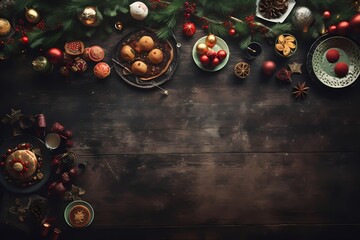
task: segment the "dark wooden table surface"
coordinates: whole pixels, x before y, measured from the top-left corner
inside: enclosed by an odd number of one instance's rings
[[[277,70],[293,62],[305,63],[307,52],[312,42],[308,40],[301,40],[296,54],[287,60],[276,57],[272,45],[264,42],[262,55],[251,63],[251,76],[244,80],[238,79],[233,72],[234,64],[245,59],[236,42],[226,38],[231,52],[230,59],[225,68],[218,72],[208,73],[201,70],[194,64],[191,55],[193,43],[204,34],[199,30],[192,39],[185,39],[180,31],[175,34],[182,43],[180,64],[174,77],[162,87],[169,91],[169,96],[164,97],[159,89],[144,90],[130,86],[113,72],[107,80],[96,80],[91,70],[80,76],[72,76],[68,82],[55,71],[51,75],[43,76],[32,71],[31,57],[20,57],[1,64],[0,99],[0,116],[6,115],[12,107],[28,114],[45,113],[48,122],[58,121],[75,132],[73,151],[78,155],[79,161],[88,163],[86,171],[77,177],[76,184],[87,190],[83,199],[91,203],[95,210],[95,220],[89,228],[82,230],[69,229],[60,214],[56,222],[63,231],[61,239],[146,239],[323,239],[358,239],[360,231],[360,154],[359,150],[360,122],[360,103],[359,84],[345,90],[337,91],[326,89],[312,81],[303,64],[303,74],[293,74],[293,84],[282,84],[274,78],[264,77],[259,69],[265,60],[277,61]],[[94,38],[88,44],[99,44],[107,50],[106,62],[110,63],[112,49],[127,31],[110,36],[105,42]],[[309,96],[303,101],[293,100],[292,85],[305,80],[310,87]],[[2,233],[12,232],[3,225]],[[60,205],[59,214],[64,209]]]

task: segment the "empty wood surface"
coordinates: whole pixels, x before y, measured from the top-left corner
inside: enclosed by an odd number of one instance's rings
[[[360,154],[359,150],[360,118],[360,104],[359,83],[348,89],[336,91],[327,89],[312,81],[306,72],[305,61],[311,41],[301,40],[296,54],[287,60],[276,57],[272,45],[264,41],[264,53],[251,63],[251,76],[245,80],[239,79],[233,73],[234,64],[244,59],[237,43],[231,39],[226,39],[230,49],[230,59],[225,68],[218,72],[210,73],[202,71],[194,63],[191,56],[193,44],[204,34],[199,30],[193,38],[187,39],[178,30],[177,37],[182,43],[180,64],[174,77],[162,87],[169,91],[169,96],[162,95],[159,89],[138,89],[128,85],[113,71],[109,79],[97,80],[92,73],[92,67],[83,75],[73,75],[67,80],[59,75],[57,69],[52,74],[45,76],[32,72],[31,63],[32,56],[17,58],[1,64],[0,99],[0,115],[5,115],[11,108],[20,109],[27,114],[45,113],[49,125],[56,120],[74,131],[74,151],[78,156],[78,162],[87,162],[87,170],[78,176],[75,184],[84,188],[87,192],[83,199],[91,203],[95,210],[95,218],[92,226],[84,230],[74,230],[66,226],[62,216],[65,204],[52,211],[58,214],[57,223],[63,229],[63,238],[84,237],[94,240],[104,236],[117,239],[320,239],[325,236],[330,240],[359,235],[360,213]],[[266,60],[277,61],[277,70],[293,62],[304,63],[302,67],[303,73],[293,75],[291,84],[280,82],[273,77],[264,77],[261,72],[261,64]],[[109,64],[113,48],[127,30],[102,41],[95,38],[86,44],[99,44],[106,49],[106,60]],[[293,85],[305,81],[310,87],[308,98],[302,101],[294,100],[291,94]]]

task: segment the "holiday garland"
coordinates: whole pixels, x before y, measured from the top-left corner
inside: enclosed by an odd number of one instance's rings
[[[1,11],[0,18],[5,18],[12,22],[16,33],[9,38],[0,41],[0,58],[7,58],[15,53],[19,53],[24,47],[34,49],[56,47],[61,47],[65,42],[73,40],[80,40],[96,36],[104,38],[114,31],[118,31],[114,27],[115,22],[120,21],[126,26],[143,25],[156,28],[158,36],[163,39],[171,37],[176,27],[187,22],[193,22],[197,26],[202,28],[207,33],[212,33],[221,37],[230,35],[243,47],[248,45],[249,41],[258,41],[262,39],[272,38],[284,32],[294,33],[303,31],[294,27],[290,16],[282,23],[277,24],[261,21],[254,17],[256,13],[257,1],[253,0],[236,0],[228,1],[206,0],[170,0],[166,1],[160,0],[143,1],[149,8],[149,14],[144,21],[133,20],[129,13],[129,5],[135,1],[127,0],[72,0],[54,1],[42,0],[16,1],[0,0]],[[349,19],[356,12],[355,8],[348,7],[354,4],[353,0],[338,1],[334,0],[297,0],[295,5],[308,7],[311,11],[314,19],[313,23],[305,34],[312,38],[316,38],[323,33],[330,26]],[[79,19],[79,14],[88,6],[95,7],[100,24],[96,26],[84,26]],[[36,10],[41,15],[41,22],[34,24],[28,23],[24,18],[25,11],[30,8]],[[325,19],[323,15],[324,11],[331,11],[331,16]]]

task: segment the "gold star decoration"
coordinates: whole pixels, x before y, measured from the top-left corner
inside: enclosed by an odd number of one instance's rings
[[[302,72],[301,70],[302,64],[294,62],[292,64],[288,64],[289,67],[291,72],[293,73],[297,73],[301,74]]]
[[[16,122],[19,121],[20,117],[22,116],[21,111],[22,110],[17,110],[11,109],[11,113],[10,114],[6,114],[6,116],[1,119],[3,120],[1,120],[4,124],[11,123],[12,125]]]
[[[296,99],[300,98],[304,98],[308,92],[309,88],[309,87],[305,85],[307,84],[305,82],[301,83],[298,83],[296,87],[295,85],[293,88],[293,94]]]

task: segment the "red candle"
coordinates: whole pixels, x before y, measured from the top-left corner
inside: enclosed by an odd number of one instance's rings
[[[41,236],[46,237],[48,235],[51,225],[51,224],[46,222],[44,223],[43,223],[41,232]]]

